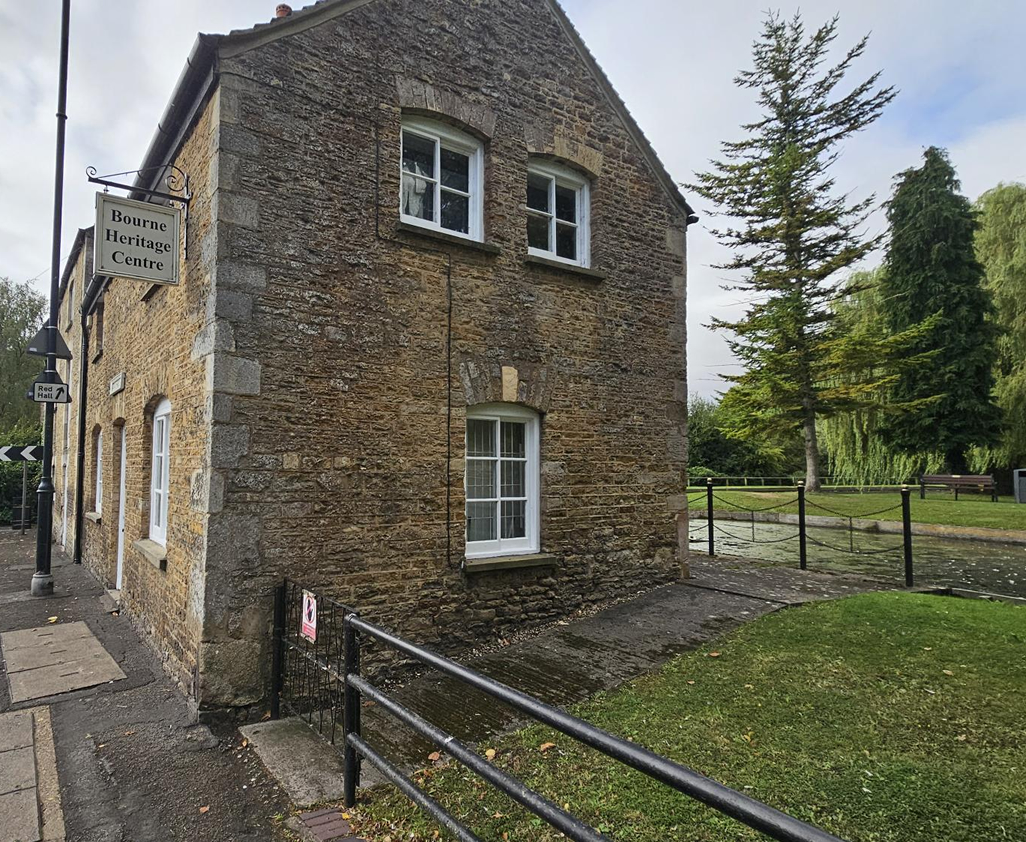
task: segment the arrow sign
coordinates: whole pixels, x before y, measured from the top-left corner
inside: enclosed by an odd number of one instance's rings
[[[34,382],[33,387],[32,398],[35,402],[40,403],[68,404],[71,400],[69,390],[66,384],[62,383],[52,383]]]
[[[30,342],[27,349],[28,353],[39,356],[47,356],[47,332],[48,328],[45,324],[37,333]],[[55,329],[56,337],[56,355],[57,359],[72,360],[72,355],[64,339],[58,330]]]
[[[17,462],[40,461],[43,455],[43,447],[34,445],[24,446],[18,445],[0,446],[0,462]]]

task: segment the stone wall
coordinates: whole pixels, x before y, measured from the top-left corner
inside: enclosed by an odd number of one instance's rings
[[[220,138],[213,197],[218,221],[207,248],[217,258],[210,318],[202,332],[211,397],[211,457],[201,481],[209,506],[200,696],[204,705],[250,704],[265,690],[271,589],[285,575],[344,599],[387,626],[451,650],[679,576],[678,515],[685,458],[684,218],[546,2],[539,0],[399,0],[371,3],[276,41],[221,49]],[[493,399],[516,400],[542,412],[542,549],[556,558],[550,567],[480,573],[463,571],[463,443],[466,406]],[[399,137],[403,111],[454,121],[486,140],[486,248],[446,242],[398,226]],[[564,158],[592,175],[592,264],[597,273],[577,273],[526,262],[525,168],[531,154]]]
[[[125,544],[121,606],[137,624],[188,693],[195,694],[203,610],[206,513],[202,466],[209,461],[208,423],[212,408],[204,356],[196,356],[197,336],[208,321],[211,256],[205,246],[211,231],[212,208],[211,172],[216,163],[219,97],[214,93],[174,162],[191,176],[192,201],[188,221],[188,253],[178,286],[156,286],[134,280],[113,278],[103,296],[103,343],[98,344],[98,315],[91,318],[86,417],[82,561],[101,582],[113,589],[116,578],[121,432],[126,432]],[[152,409],[163,396],[171,401],[169,505],[166,555],[140,542],[148,537]],[[95,430],[103,434],[103,496],[101,517],[95,514]],[[74,329],[65,335],[75,355],[77,376],[81,376],[80,344],[81,318],[76,312]],[[77,384],[73,392],[72,467],[78,447],[77,414],[80,408]],[[111,396],[110,380],[124,372],[125,389]],[[60,531],[61,500],[55,502],[55,533]],[[69,536],[74,528],[74,514],[69,507]],[[79,258],[82,263],[91,250],[91,244]],[[82,303],[76,291],[75,310]]]

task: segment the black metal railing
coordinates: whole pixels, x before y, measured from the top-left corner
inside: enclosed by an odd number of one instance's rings
[[[287,580],[276,589],[272,713],[275,718],[288,711],[300,717],[336,746],[336,724],[340,711],[343,728],[344,800],[347,807],[355,806],[363,759],[370,763],[410,799],[462,842],[480,842],[475,834],[414,783],[406,773],[367,742],[362,729],[361,708],[365,700],[407,727],[575,842],[612,842],[609,838],[526,785],[370,682],[361,672],[361,650],[373,642],[458,681],[722,813],[777,840],[792,842],[839,842],[838,838],[657,754],[400,637],[365,620],[341,603],[316,595],[318,618],[314,642],[301,635],[303,589]]]
[[[900,553],[903,562],[905,586],[914,587],[914,573],[910,498],[911,490],[907,485],[900,489],[900,500],[882,509],[854,515],[809,499],[803,482],[799,482],[791,489],[784,487],[772,489],[773,493],[792,490],[796,493],[794,498],[759,507],[749,507],[719,495],[714,480],[709,478],[703,491],[696,493],[690,488],[688,498],[689,512],[704,508],[705,522],[698,522],[691,516],[691,531],[696,534],[706,529],[705,543],[710,557],[717,556],[716,539],[718,535],[749,545],[775,545],[797,541],[797,559],[800,569],[808,570],[809,544],[838,553],[854,556],[881,556]],[[901,510],[902,531],[900,544],[873,549],[857,548],[855,543],[856,521],[874,518]],[[847,522],[848,547],[840,546],[809,533],[808,512],[810,507],[832,518]],[[765,513],[778,512],[797,504],[797,520],[783,520],[778,518],[777,522],[794,525],[797,529],[794,533],[783,537],[759,538],[756,533],[756,524]],[[721,523],[741,524],[745,522],[734,515],[749,516],[751,537],[738,535]],[[758,492],[750,490],[745,494],[767,493],[767,488]],[[717,501],[724,507],[720,510],[715,509]],[[692,544],[701,539],[691,537]]]

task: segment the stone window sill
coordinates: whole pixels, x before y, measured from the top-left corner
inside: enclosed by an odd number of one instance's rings
[[[97,363],[101,359],[103,355],[103,351],[102,347],[96,350],[92,358],[91,363]]]
[[[483,242],[445,233],[440,231],[400,221],[397,225],[397,230],[403,233],[425,238],[494,255],[501,253],[501,247],[493,243]]]
[[[101,523],[101,513],[95,512],[87,512],[83,514],[85,518],[90,521],[98,524]]]
[[[133,547],[156,568],[162,571],[166,571],[167,567],[166,548],[149,539],[141,539],[133,541]]]
[[[607,272],[575,265],[534,255],[529,255],[524,258],[524,262],[528,265],[556,270],[595,282],[604,281],[608,276]]]
[[[549,553],[539,553],[535,554],[502,556],[465,559],[465,568],[468,573],[475,573],[511,569],[551,566],[555,566],[560,559],[557,555]]]

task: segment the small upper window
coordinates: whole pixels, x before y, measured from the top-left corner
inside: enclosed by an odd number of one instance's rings
[[[169,455],[171,404],[167,399],[162,399],[154,411],[152,425],[149,538],[158,544],[166,545],[169,483]]]
[[[567,168],[546,162],[531,162],[528,173],[527,197],[529,253],[582,266],[589,266],[589,186],[587,180]]]
[[[480,142],[449,127],[429,121],[407,120],[403,122],[402,147],[401,217],[403,221],[478,240],[483,239],[482,203],[483,181],[483,150]]]
[[[474,407],[468,410],[466,433],[466,554],[468,558],[539,552],[539,418],[532,410],[513,404],[494,404]]]
[[[98,514],[102,513],[103,485],[103,443],[102,430],[97,428],[95,442],[95,470],[94,511]]]

